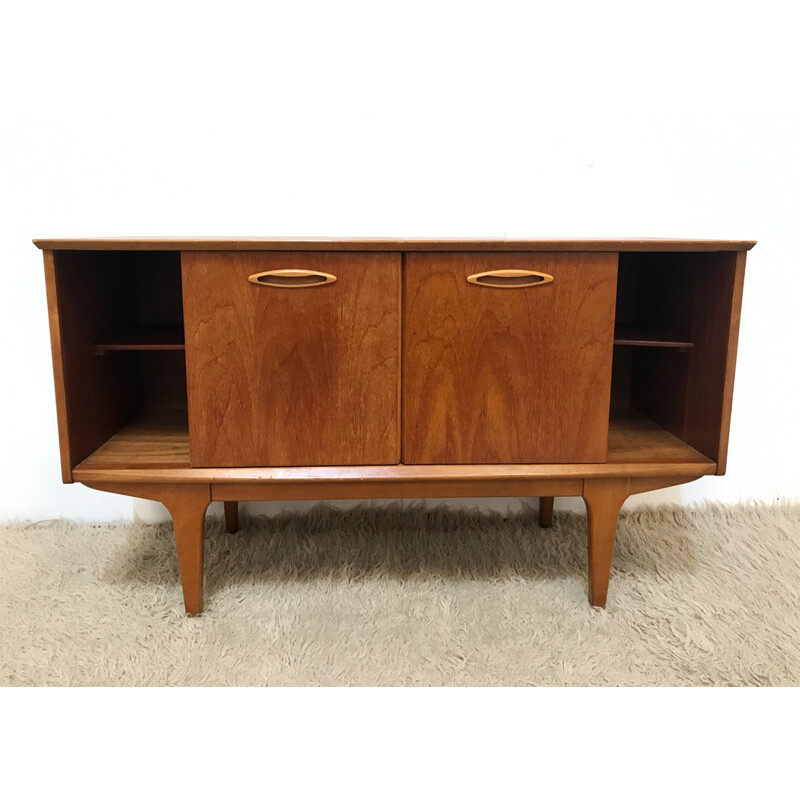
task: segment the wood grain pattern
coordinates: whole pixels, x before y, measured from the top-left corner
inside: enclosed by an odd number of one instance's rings
[[[112,436],[84,461],[80,466],[102,471],[124,468],[143,469],[188,469],[190,465],[188,422],[186,410],[161,409],[143,413]]]
[[[346,498],[359,499],[401,497],[435,497],[546,496],[550,491],[555,496],[567,496],[581,493],[552,488],[536,490],[530,487],[544,482],[571,481],[600,477],[676,478],[678,483],[715,473],[715,463],[707,462],[562,465],[507,465],[507,469],[500,469],[500,465],[453,465],[448,467],[395,465],[383,467],[331,467],[179,469],[163,468],[96,470],[85,467],[75,468],[73,480],[89,485],[101,481],[133,486],[149,482],[200,483],[229,486],[268,493],[263,499],[299,499]],[[456,492],[441,490],[444,485],[461,488]],[[229,495],[226,499],[253,499]],[[486,487],[497,491],[494,496]]]
[[[592,606],[606,608],[608,589],[618,517],[620,509],[630,493],[630,479],[598,479],[585,481],[583,497],[587,509],[588,523],[589,585],[589,601]]]
[[[95,250],[262,251],[410,251],[493,251],[497,252],[528,251],[624,252],[629,251],[683,252],[749,250],[755,245],[756,241],[744,240],[667,239],[660,238],[584,239],[493,239],[345,238],[310,237],[306,238],[214,237],[185,238],[133,237],[116,238],[34,238],[33,243],[41,249]]]
[[[163,485],[160,499],[169,511],[173,521],[186,615],[191,617],[199,615],[203,608],[204,527],[206,510],[210,502],[210,487],[206,485],[181,486],[177,485]]]
[[[382,466],[257,468],[136,468],[98,469],[81,465],[72,472],[75,481],[87,484],[102,481],[133,485],[155,482],[229,484],[239,487],[263,487],[265,492],[272,492],[269,499],[365,498],[410,497],[442,497],[451,496],[492,497],[492,492],[480,490],[490,486],[498,488],[496,496],[543,496],[549,493],[529,490],[529,484],[544,481],[569,481],[600,477],[686,477],[692,479],[715,473],[716,465],[698,454],[698,460],[663,463],[642,461],[633,463],[522,465],[392,465]],[[441,493],[441,484],[463,487],[457,494]],[[553,496],[566,496],[574,493],[566,491],[553,491]],[[411,492],[404,494],[392,488],[401,485]],[[317,494],[323,490],[327,492],[342,491],[348,494]]]
[[[690,462],[710,464],[715,463],[694,449],[681,439],[646,417],[631,408],[612,408],[610,415],[607,463],[611,464],[674,463],[683,463]]]
[[[280,465],[385,464],[399,462],[400,330],[400,256],[392,254],[338,253],[203,253],[182,254],[191,458],[193,467],[236,467]],[[248,281],[250,274],[272,270],[296,268],[336,274],[337,282],[303,289],[258,286]]]
[[[446,254],[412,253],[406,257],[404,273],[403,422],[403,462],[408,464],[467,463],[584,463],[605,461],[612,358],[616,277],[616,254]],[[495,269],[526,269],[553,275],[553,282],[510,291],[467,283],[469,274]]]
[[[417,485],[418,491],[424,491],[426,483],[469,484],[468,491],[475,491],[480,482],[526,481],[582,479],[593,476],[701,476],[716,471],[714,463],[656,424],[630,409],[615,409],[611,416],[607,464],[561,465],[395,465],[391,466],[191,469],[186,421],[176,411],[147,414],[124,428],[74,470],[75,479],[82,482],[103,480],[115,482],[158,482],[163,481],[249,484],[263,482],[278,491],[284,491],[288,485],[297,485],[300,492],[308,492],[313,484],[335,485],[334,491],[364,492],[350,497],[388,497],[387,484]],[[513,486],[508,496],[515,496]]]

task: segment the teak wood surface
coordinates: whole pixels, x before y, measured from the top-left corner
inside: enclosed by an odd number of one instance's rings
[[[503,254],[409,253],[404,268],[403,419],[403,462],[409,464],[508,463],[586,463],[606,461],[617,266],[616,254],[551,253]],[[470,275],[489,270],[529,270],[553,276],[550,282],[501,289],[467,282]]]
[[[33,243],[42,250],[166,250],[189,251],[194,250],[253,251],[287,250],[356,251],[393,251],[398,252],[421,251],[544,251],[666,252],[748,251],[757,243],[749,240],[718,240],[665,238],[575,239],[495,239],[463,238],[443,239],[395,238],[253,237],[235,238],[213,237],[151,237],[120,237],[116,238],[88,238],[34,239]]]
[[[239,500],[499,496],[540,497],[539,523],[550,526],[556,496],[583,496],[588,511],[589,602],[605,607],[619,509],[629,495],[679,484],[725,470],[746,253],[755,242],[699,240],[60,239],[35,241],[44,254],[63,481],[164,502],[173,518],[187,614],[202,611],[204,516],[210,501],[223,501],[228,532],[237,530]],[[301,288],[257,286],[248,277],[274,269],[304,269],[336,276],[336,282]],[[467,283],[466,276],[516,267],[554,276],[546,285],[494,287]],[[612,362],[615,297],[623,315]],[[617,377],[613,396],[620,407],[607,409],[612,370]]]
[[[310,493],[335,483],[331,491],[361,492],[347,497],[388,497],[393,485],[413,486],[415,492],[436,491],[439,484],[470,484],[465,491],[474,491],[476,482],[520,482],[548,479],[583,479],[589,477],[672,476],[697,476],[714,473],[716,464],[675,436],[631,409],[613,409],[610,417],[607,460],[597,464],[521,464],[342,466],[329,467],[191,468],[186,420],[180,412],[167,411],[144,415],[124,428],[73,471],[73,479],[81,481],[108,480],[119,483],[146,483],[170,479],[175,482],[236,483],[240,486],[265,483],[276,499],[289,499],[279,494],[292,485]],[[334,493],[321,496],[338,497]]]
[[[400,459],[400,256],[395,254],[345,253],[190,253],[183,254],[182,262],[191,461],[193,467],[228,467],[372,464],[397,463]],[[296,288],[261,286],[248,280],[252,274],[285,269],[303,269],[335,275],[337,282]]]

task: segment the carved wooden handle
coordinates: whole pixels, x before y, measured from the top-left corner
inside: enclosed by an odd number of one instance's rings
[[[473,274],[466,278],[469,283],[497,288],[523,288],[533,286],[540,286],[553,281],[553,276],[543,273],[529,270],[515,269],[499,269],[490,271]]]
[[[323,272],[301,269],[279,269],[254,274],[249,276],[248,280],[253,283],[262,286],[282,288],[307,288],[329,284],[338,280],[335,275]]]

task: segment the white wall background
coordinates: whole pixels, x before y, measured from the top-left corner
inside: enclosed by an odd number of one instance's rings
[[[503,237],[651,236],[757,238],[760,244],[749,254],[727,475],[644,497],[646,501],[679,501],[800,498],[798,388],[800,329],[800,100],[795,83],[800,67],[794,31],[781,3],[642,3],[421,2],[103,3],[31,1],[6,8],[0,39],[0,519],[66,517],[98,520],[132,515],[132,500],[61,484],[41,254],[29,243],[33,236],[196,235],[466,236]]]

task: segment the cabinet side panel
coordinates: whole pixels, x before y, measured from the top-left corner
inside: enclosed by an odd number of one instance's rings
[[[60,320],[57,296],[54,256],[53,251],[47,250],[43,252],[46,293],[47,301],[53,366],[55,395],[62,478],[64,483],[72,483],[72,462],[68,427]]]
[[[736,253],[720,252],[711,261],[707,255],[696,267],[693,335],[695,343],[690,359],[684,435],[685,441],[703,454],[717,462],[717,475],[725,474],[728,442],[746,256],[744,252]]]

